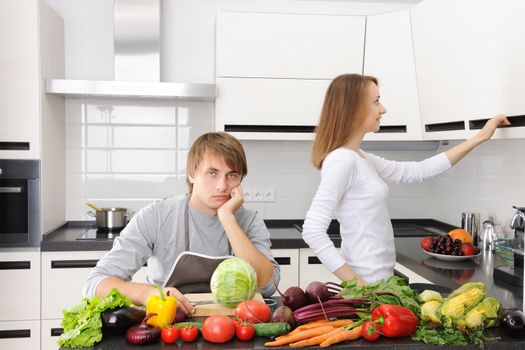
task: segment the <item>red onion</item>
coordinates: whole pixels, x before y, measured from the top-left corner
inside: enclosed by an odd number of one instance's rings
[[[150,318],[156,315],[155,313],[149,313],[142,321],[139,325],[133,326],[129,328],[126,335],[127,339],[130,343],[139,345],[142,344],[147,344],[155,342],[159,339],[161,332],[159,328],[148,325],[146,323]]]

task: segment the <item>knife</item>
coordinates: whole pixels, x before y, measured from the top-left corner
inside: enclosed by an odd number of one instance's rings
[[[190,301],[190,303],[194,306],[210,304],[216,304],[218,303],[214,300],[204,300],[200,301]]]

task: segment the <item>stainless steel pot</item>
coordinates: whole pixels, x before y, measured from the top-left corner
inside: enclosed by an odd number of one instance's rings
[[[96,224],[99,229],[115,230],[124,228],[128,221],[127,208],[102,208],[94,213],[90,211],[87,212],[89,215],[96,218]]]

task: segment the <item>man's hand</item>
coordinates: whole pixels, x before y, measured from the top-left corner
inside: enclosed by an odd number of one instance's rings
[[[186,315],[190,315],[196,311],[193,306],[187,298],[177,289],[173,287],[162,288],[164,295],[169,295],[174,297],[177,301],[177,308],[180,308]],[[146,293],[143,297],[143,305],[147,305],[146,304],[147,299],[151,296],[157,296],[158,292],[155,287],[151,286],[151,292]]]
[[[233,188],[230,193],[231,198],[217,209],[217,214],[220,221],[223,217],[230,215],[234,215],[237,210],[243,205],[244,201],[243,191],[240,184]]]

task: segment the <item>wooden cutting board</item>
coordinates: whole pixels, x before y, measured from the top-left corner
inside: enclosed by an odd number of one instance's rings
[[[235,309],[233,308],[229,308],[217,303],[208,304],[200,305],[195,306],[196,312],[190,316],[195,317],[215,315],[223,315],[230,316],[234,315]],[[197,302],[201,301],[214,300],[212,293],[189,293],[184,295],[192,302]],[[264,300],[261,294],[257,292],[252,300],[256,300],[264,302]]]

